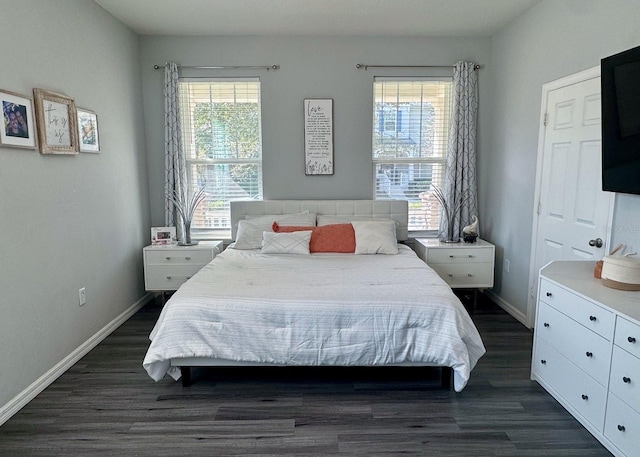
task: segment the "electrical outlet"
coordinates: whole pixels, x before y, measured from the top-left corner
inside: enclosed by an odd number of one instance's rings
[[[79,306],[82,306],[86,304],[86,291],[84,287],[82,288],[80,288],[78,292],[79,296]]]
[[[505,273],[509,273],[510,271],[510,260],[506,259],[504,259],[504,271]]]

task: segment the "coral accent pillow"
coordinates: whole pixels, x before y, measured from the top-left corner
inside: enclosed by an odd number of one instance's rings
[[[355,232],[352,224],[333,224],[320,227],[315,227],[311,228],[312,232],[309,248],[311,253],[318,252],[355,253],[356,243]],[[292,226],[281,226],[276,222],[274,222],[272,228],[274,232],[285,232],[308,231],[310,227]]]

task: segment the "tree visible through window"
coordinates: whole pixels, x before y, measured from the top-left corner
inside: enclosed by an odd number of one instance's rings
[[[261,113],[260,98],[260,83],[258,79],[181,80],[180,87],[183,142],[187,159],[187,169],[189,193],[204,186],[207,196],[194,217],[192,228],[195,233],[206,231],[218,237],[229,237],[231,229],[229,202],[233,200],[262,199]]]
[[[447,139],[450,121],[451,101],[451,79],[400,79],[376,78],[374,82],[374,95],[372,155],[374,165],[375,199],[406,199],[409,204],[409,231],[438,231],[440,216],[440,208],[432,192],[434,186],[441,187],[446,159]]]

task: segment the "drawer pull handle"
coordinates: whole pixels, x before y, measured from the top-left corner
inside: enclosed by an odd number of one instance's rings
[[[187,281],[189,279],[191,279],[191,276],[186,276]]]
[[[449,258],[455,258],[459,257],[464,258],[474,258],[474,255],[449,255]]]
[[[547,363],[548,362],[544,359],[541,359],[541,364],[543,364],[543,365]]]
[[[191,260],[191,257],[185,257],[185,260]]]
[[[164,258],[167,260],[171,260],[171,257],[168,256]]]
[[[171,276],[167,276],[166,278],[167,280],[171,280],[173,278]]]
[[[587,351],[586,354],[587,357],[592,357],[593,355],[593,353],[589,351]]]
[[[595,322],[597,320],[596,316],[591,315],[590,318],[589,316],[590,321]]]
[[[469,273],[463,274],[453,274],[449,273],[448,276],[451,277],[473,277],[473,275]]]
[[[634,337],[629,336],[627,340],[628,340],[629,343],[634,343],[636,342],[636,338]]]
[[[623,378],[623,382],[626,383],[630,383],[631,381],[632,380],[628,377],[624,376]]]
[[[546,295],[548,297],[552,297],[553,294],[551,292],[547,292]]]
[[[543,325],[545,325],[543,326],[547,328],[551,325],[550,324],[545,322]]]
[[[617,428],[619,431],[623,432],[627,429],[624,428],[626,427],[622,425],[618,425]]]
[[[583,394],[582,393],[581,398],[586,401],[587,399],[588,401],[588,395]]]

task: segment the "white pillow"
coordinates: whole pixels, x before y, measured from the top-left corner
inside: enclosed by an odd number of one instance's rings
[[[264,220],[258,219],[252,220],[240,220],[238,223],[238,228],[235,242],[231,247],[239,250],[260,249],[262,245],[263,231],[272,231],[271,227],[274,222],[267,219]]]
[[[387,221],[356,221],[352,222],[355,233],[356,243],[355,254],[397,254],[398,250],[396,236],[396,225],[394,220]]]
[[[246,215],[244,220],[257,221],[267,220],[271,223],[276,222],[281,226],[316,226],[316,213],[305,212],[299,213],[272,215]]]
[[[265,231],[263,235],[261,254],[294,254],[309,255],[310,253],[309,245],[312,231],[301,231],[285,233],[277,233]]]

